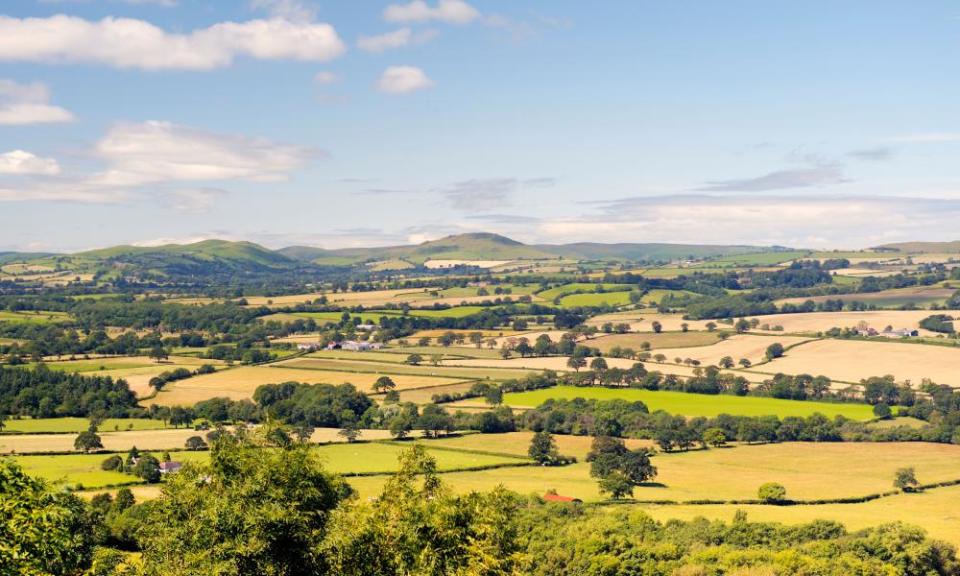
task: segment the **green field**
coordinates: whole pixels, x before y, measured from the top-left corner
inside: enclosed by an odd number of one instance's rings
[[[62,418],[11,419],[5,420],[3,432],[10,433],[78,433],[89,428],[89,419],[77,417],[64,417]],[[165,428],[164,422],[159,420],[135,418],[125,419],[107,418],[101,424],[99,429],[104,432],[116,430],[152,430]]]
[[[774,251],[749,254],[735,255],[726,256],[716,259],[712,259],[698,265],[697,268],[723,267],[746,266],[771,266],[796,259],[809,257],[810,253],[806,251]]]
[[[669,413],[687,416],[715,416],[721,414],[752,416],[775,415],[779,417],[794,416],[808,416],[817,412],[829,417],[841,415],[851,419],[864,421],[873,419],[871,406],[864,404],[849,404],[786,400],[753,396],[707,395],[668,391],[651,391],[640,389],[616,389],[593,387],[558,386],[534,391],[505,394],[504,404],[519,407],[535,407],[550,399],[567,399],[580,398],[602,400],[619,399],[644,402],[651,411],[663,410]]]
[[[679,299],[699,297],[697,293],[685,290],[652,289],[645,293],[642,298],[642,302],[650,302],[658,304],[666,297],[668,296]]]
[[[46,362],[45,365],[52,370],[81,373],[88,372],[95,372],[109,370],[134,369],[158,366],[156,362],[148,361],[144,361],[134,358],[105,358],[103,359],[97,359],[74,361],[52,362]]]
[[[634,287],[628,284],[600,283],[582,283],[572,283],[566,284],[545,290],[537,293],[537,296],[545,300],[552,301],[556,298],[577,293],[595,293],[600,286],[606,292],[613,292],[629,290]]]
[[[71,317],[67,314],[63,312],[45,311],[28,311],[16,312],[0,310],[0,322],[39,324],[59,323],[71,321]]]
[[[631,292],[627,291],[623,292],[585,293],[564,296],[559,303],[564,308],[591,307],[606,306],[622,306],[630,304],[630,298]]]

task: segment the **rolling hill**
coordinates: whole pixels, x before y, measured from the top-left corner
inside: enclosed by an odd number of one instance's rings
[[[906,242],[886,244],[872,248],[873,250],[895,252],[907,254],[934,253],[949,254],[956,253],[960,253],[960,240],[956,241],[940,242]]]

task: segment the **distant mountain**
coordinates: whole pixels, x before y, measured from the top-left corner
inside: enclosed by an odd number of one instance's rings
[[[960,253],[960,240],[956,241],[938,242],[906,242],[885,244],[872,248],[872,250],[892,252],[898,252],[907,254],[928,253]]]
[[[8,251],[0,251],[0,266],[11,263],[20,262],[24,262],[54,255],[51,253],[32,253]]]
[[[417,264],[433,259],[452,260],[489,260],[552,259],[638,261],[669,261],[681,259],[698,259],[722,256],[786,250],[780,247],[669,244],[661,243],[624,243],[614,244],[592,243],[580,243],[557,245],[527,245],[501,235],[490,233],[470,233],[450,236],[416,245],[368,248],[354,248],[330,250],[299,246],[280,249],[280,253],[293,258],[318,264],[333,265],[344,265],[383,260],[402,259]]]
[[[79,258],[126,263],[161,263],[168,265],[181,261],[185,263],[213,263],[236,267],[255,266],[270,268],[288,268],[296,264],[295,260],[277,252],[251,242],[235,242],[220,240],[207,240],[186,245],[172,244],[150,247],[132,246],[126,245],[78,253],[72,256]]]

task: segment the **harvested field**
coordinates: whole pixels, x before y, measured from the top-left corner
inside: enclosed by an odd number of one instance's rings
[[[680,348],[715,345],[719,340],[719,334],[715,332],[695,331],[688,332],[636,333],[602,335],[580,343],[591,347],[598,348],[606,354],[612,347],[631,348],[637,352],[641,352],[641,347],[644,342],[651,344],[651,349],[656,350],[663,348]]]
[[[59,418],[39,418],[7,419],[4,423],[4,433],[78,433],[89,428],[90,419],[78,417],[61,417]],[[101,423],[99,429],[104,432],[118,430],[122,431],[129,430],[155,430],[165,428],[165,424],[159,420],[140,418],[125,418],[121,419],[107,418]],[[0,434],[0,439],[4,438]]]
[[[629,324],[632,332],[654,332],[652,325],[654,321],[660,322],[663,332],[680,332],[684,323],[688,324],[689,331],[705,331],[707,322],[714,322],[721,330],[725,326],[714,320],[684,320],[681,314],[662,314],[652,310],[632,310],[599,315],[587,320],[587,325],[599,327],[608,322]]]
[[[314,358],[298,358],[275,364],[276,367],[323,371],[330,370],[346,372],[355,371],[359,373],[367,373],[397,375],[410,375],[422,377],[452,378],[462,380],[490,379],[499,380],[514,378],[520,378],[526,375],[528,371],[520,370],[508,370],[470,369],[450,367],[453,362],[461,363],[465,366],[469,366],[468,362],[480,362],[495,363],[497,360],[455,360],[445,361],[438,366],[433,366],[425,360],[423,364],[416,366],[401,364],[393,364]],[[442,384],[451,382],[436,382],[430,385]]]
[[[511,264],[514,260],[451,260],[435,259],[426,261],[423,265],[429,269],[437,269],[450,268],[458,266],[470,266],[487,269]]]
[[[669,348],[657,349],[656,353],[665,355],[669,361],[678,357],[684,359],[688,358],[699,361],[704,365],[717,365],[722,357],[730,356],[735,362],[742,358],[748,358],[754,365],[764,360],[767,347],[775,343],[781,343],[785,348],[810,341],[809,338],[793,336],[764,336],[745,334],[731,336],[710,346],[697,346],[682,348]],[[787,354],[794,354],[791,349]]]
[[[851,311],[841,312],[821,312],[752,316],[747,318],[756,318],[762,324],[779,325],[783,326],[786,333],[814,333],[828,330],[835,327],[856,327],[860,321],[866,322],[869,326],[882,331],[888,324],[896,329],[903,328],[918,328],[920,320],[929,316],[934,312],[923,310],[909,311],[885,310],[855,312]]]
[[[895,342],[831,340],[823,340],[802,345],[790,351],[783,357],[755,369],[766,373],[781,372],[792,374],[803,373],[828,376],[832,379],[850,382],[859,382],[863,378],[891,374],[900,382],[908,380],[917,385],[926,377],[938,383],[960,387],[960,348]]]
[[[202,437],[205,433],[188,428],[110,432],[104,426],[99,433],[105,450],[112,451],[126,451],[135,446],[140,449],[150,450],[183,449],[187,438],[198,435]],[[0,453],[22,453],[67,452],[74,450],[74,434],[43,434],[11,435],[0,435]]]
[[[267,366],[250,366],[226,370],[213,374],[195,377],[169,384],[154,398],[148,403],[168,406],[179,405],[191,406],[197,402],[215,397],[226,397],[236,400],[250,398],[257,387],[264,384],[294,381],[303,383],[354,384],[359,390],[369,390],[371,385],[385,372],[351,372],[347,371],[299,369]],[[438,378],[427,376],[397,375],[389,374],[399,389],[455,383],[457,378]]]
[[[841,300],[845,302],[861,302],[880,307],[897,308],[908,304],[912,304],[921,307],[928,307],[932,304],[943,304],[955,291],[954,289],[934,287],[920,287],[887,290],[873,293],[861,293],[825,296],[818,296],[806,298],[793,298],[781,300],[776,302],[778,306],[785,303],[801,304],[807,300],[811,300],[815,302],[822,302],[826,300]]]
[[[527,457],[530,444],[535,433],[526,431],[495,434],[466,434],[454,437],[435,439],[425,439],[417,441],[428,447],[443,447],[499,453]],[[558,434],[553,436],[562,455],[573,456],[582,461],[590,450],[593,438],[588,436],[578,436]],[[654,444],[651,440],[631,439],[625,439],[626,446],[631,449],[644,448],[652,448]]]

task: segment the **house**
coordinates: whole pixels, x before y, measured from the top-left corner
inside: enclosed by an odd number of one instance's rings
[[[380,350],[382,347],[382,343],[377,342],[357,341],[343,341],[340,345],[343,350],[359,351]]]
[[[900,338],[915,337],[919,335],[918,330],[912,329],[914,330],[904,328],[896,330],[886,330],[879,335],[889,338]]]
[[[301,351],[305,351],[312,352],[317,350],[321,347],[319,343],[299,343],[296,348]]]
[[[543,496],[543,500],[547,502],[577,503],[583,502],[577,498],[559,495],[554,492],[548,492]]]
[[[358,330],[365,331],[372,331],[377,330],[378,326],[374,324],[359,324],[354,327]]]
[[[172,461],[168,462],[161,462],[159,466],[160,472],[161,474],[174,473],[179,471],[182,467],[182,463],[177,461]]]
[[[869,337],[878,336],[879,334],[877,330],[871,327],[871,328],[862,329],[858,330],[858,335],[865,337]]]

